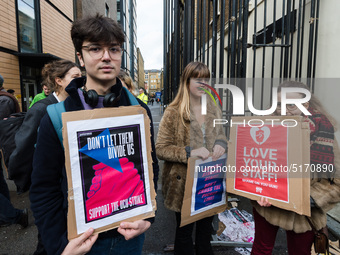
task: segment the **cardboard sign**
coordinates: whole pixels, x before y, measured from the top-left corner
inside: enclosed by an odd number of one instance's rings
[[[153,186],[153,177],[150,136],[150,121],[145,110],[139,106],[128,106],[130,107],[106,108],[62,113],[63,127],[63,134],[66,162],[66,168],[68,183],[68,238],[72,239],[86,231],[89,227],[93,227],[97,233],[117,228],[122,221],[133,221],[153,217],[156,209],[155,193]]]
[[[229,143],[228,148],[228,162],[229,170],[227,173],[227,191],[236,194],[247,197],[254,200],[258,200],[262,197],[266,197],[275,206],[301,214],[310,215],[310,207],[309,203],[310,191],[310,182],[308,166],[310,162],[309,157],[310,149],[308,124],[301,122],[301,117],[281,117],[277,116],[273,117],[233,117]]]
[[[204,161],[197,158],[188,158],[188,168],[186,180],[185,190],[181,212],[181,227],[196,221],[219,213],[225,210],[227,205],[226,200],[226,173],[222,169],[226,162],[226,153],[216,161],[212,161],[211,157]]]
[[[264,126],[262,128],[254,127],[242,127],[238,125],[236,128],[237,136],[238,137],[236,147],[236,169],[244,169],[245,171],[236,172],[235,178],[235,188],[242,191],[257,194],[280,201],[287,202],[289,201],[288,194],[288,172],[264,171],[273,167],[273,168],[282,165],[287,165],[287,142],[288,128],[281,126],[276,126],[272,127]],[[254,166],[259,168],[258,170],[253,168]],[[254,171],[248,171],[248,169],[254,169]],[[271,146],[267,147],[268,143]]]

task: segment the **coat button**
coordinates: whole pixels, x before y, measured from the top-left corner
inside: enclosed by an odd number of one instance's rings
[[[181,178],[181,176],[178,175],[177,178],[179,181]]]

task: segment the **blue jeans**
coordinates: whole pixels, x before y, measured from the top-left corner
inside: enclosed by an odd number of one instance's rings
[[[124,237],[121,235],[112,238],[98,239],[97,240],[89,253],[86,254],[91,255],[96,255],[100,254],[107,255],[138,255],[142,254],[142,250],[145,237],[144,233],[130,240],[126,241]]]
[[[10,199],[8,187],[3,174],[3,170],[0,163],[0,224],[4,224],[6,223],[13,224],[18,222],[20,218],[22,212],[23,211],[18,209],[14,208],[10,201]]]

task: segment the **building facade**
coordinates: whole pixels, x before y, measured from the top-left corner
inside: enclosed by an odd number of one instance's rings
[[[136,83],[138,79],[138,65],[137,58],[138,60],[137,45],[137,24],[136,26],[137,19],[136,4],[136,0],[117,0],[117,21],[121,24],[126,36],[126,41],[124,45],[124,51],[122,57],[122,68],[127,71],[130,75],[133,81]]]
[[[0,34],[0,73],[5,79],[4,85],[5,89],[15,89],[15,95],[18,99],[23,111],[27,110],[31,99],[36,94],[41,91],[41,70],[44,65],[52,60],[63,58],[68,60],[75,61],[75,55],[73,45],[70,36],[70,30],[74,15],[74,0],[52,0],[48,1],[36,0],[4,0],[0,2],[1,15],[0,18],[1,25]]]
[[[138,54],[136,44],[137,40],[136,25],[136,0],[130,0],[125,1],[107,0],[1,0],[0,5],[1,14],[0,17],[1,26],[0,33],[0,74],[4,77],[5,81],[4,85],[5,89],[15,89],[15,95],[18,99],[23,111],[27,110],[31,100],[36,94],[41,92],[41,70],[44,65],[52,60],[63,59],[67,59],[73,61],[77,61],[74,49],[70,35],[70,30],[74,20],[98,13],[116,20],[121,24],[126,35],[126,42],[123,47],[124,51],[122,57],[122,68],[130,74],[136,84],[138,80]],[[144,79],[144,72],[142,76]]]
[[[215,84],[229,84],[233,81],[244,93],[248,88],[252,88],[252,93],[248,96],[253,99],[254,109],[266,109],[270,104],[272,88],[278,86],[284,79],[297,80],[307,84],[313,93],[321,100],[324,107],[330,115],[340,122],[338,94],[340,94],[338,63],[340,53],[337,49],[340,36],[340,29],[338,25],[340,1],[334,0],[323,1],[317,0],[300,0],[292,1],[278,0],[272,1],[268,0],[164,0],[164,104],[170,103],[176,95],[179,84],[179,78],[185,66],[191,61],[201,61],[208,66]],[[224,117],[231,118],[233,103],[230,94],[221,89],[219,93],[222,99],[222,109]],[[327,214],[340,222],[340,204]],[[340,133],[339,128],[335,135],[339,142]],[[249,109],[245,109],[245,115],[251,114]]]
[[[138,77],[137,86],[138,88],[143,87],[144,87],[145,78],[144,65],[144,60],[142,54],[139,47],[138,49],[137,47],[137,52],[138,72]]]
[[[155,94],[155,92],[160,92],[162,89],[161,84],[162,86],[162,74],[161,70],[151,69],[153,70],[145,70],[145,82],[147,85],[147,92],[153,97]]]
[[[98,13],[106,17],[109,17],[115,20],[117,20],[117,5],[116,0],[75,0],[76,2],[76,19],[78,19],[82,18],[86,16],[92,16],[97,14]]]

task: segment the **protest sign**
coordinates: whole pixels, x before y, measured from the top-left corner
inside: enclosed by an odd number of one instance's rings
[[[181,212],[181,227],[196,221],[216,214],[225,210],[227,205],[226,200],[226,192],[225,179],[226,173],[221,168],[226,165],[226,154],[224,154],[217,161],[212,161],[211,157],[204,161],[197,158],[188,158],[188,168],[186,180],[185,190]]]
[[[309,131],[307,123],[302,122],[301,117],[284,117],[280,116],[270,117],[233,117],[228,148],[228,164],[227,183],[227,191],[231,193],[240,195],[254,200],[258,200],[262,197],[267,197],[272,205],[304,215],[310,215],[309,195],[310,197],[309,158],[310,147],[309,144]]]
[[[102,232],[118,227],[121,221],[133,221],[153,217],[156,209],[155,194],[153,186],[153,178],[150,135],[150,121],[145,110],[139,106],[128,106],[130,107],[106,108],[62,113],[64,143],[68,184],[68,238],[71,239],[85,232],[89,227],[93,227],[97,233]]]

